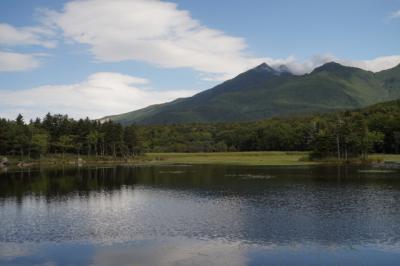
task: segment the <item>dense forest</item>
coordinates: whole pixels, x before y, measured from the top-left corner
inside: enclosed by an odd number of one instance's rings
[[[276,118],[254,122],[242,123],[211,123],[139,126],[143,142],[143,146],[146,151],[169,152],[195,152],[242,151],[312,151],[311,156],[317,158],[335,157],[342,159],[361,156],[366,157],[368,152],[389,153],[400,153],[400,101],[392,101],[357,110],[316,115],[286,118]]]
[[[60,154],[73,153],[78,155],[83,154],[91,156],[112,156],[116,157],[137,155],[141,153],[141,141],[136,126],[128,126],[124,127],[119,124],[111,122],[101,123],[87,119],[74,120],[65,115],[54,115],[48,114],[42,119],[37,119],[26,124],[23,118],[20,114],[15,120],[0,119],[0,154],[5,155],[17,155],[23,157],[39,158],[41,155],[52,154]]]
[[[42,119],[37,119],[26,124],[20,114],[15,120],[0,119],[0,155],[15,155],[36,158],[46,154],[63,154],[67,153],[121,157],[138,155],[144,152],[208,152],[233,151],[311,151],[311,158],[321,158],[334,157],[340,159],[355,157],[366,158],[369,152],[388,153],[400,153],[400,101],[393,101],[358,110],[288,118],[276,118],[254,122],[242,123],[207,123],[191,124],[124,126],[110,121],[101,123],[87,119],[74,120],[65,115],[54,115],[48,114]]]

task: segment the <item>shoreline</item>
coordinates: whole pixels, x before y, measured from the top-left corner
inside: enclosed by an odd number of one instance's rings
[[[338,160],[334,158],[329,158],[322,160],[317,160],[311,161],[308,157],[309,152],[297,152],[268,151],[264,152],[224,152],[202,153],[149,153],[134,157],[115,157],[110,156],[100,157],[83,155],[79,157],[75,155],[67,154],[64,156],[57,154],[39,159],[31,159],[14,156],[9,157],[5,156],[0,156],[0,158],[7,158],[10,164],[2,168],[25,168],[41,166],[47,167],[54,166],[59,166],[110,165],[122,164],[133,165],[157,165],[180,164],[213,164],[263,166],[300,166],[324,164],[341,164],[345,163],[354,164],[366,164],[381,165],[387,162],[400,163],[400,154],[371,154],[366,162],[359,159],[352,159],[348,161]]]

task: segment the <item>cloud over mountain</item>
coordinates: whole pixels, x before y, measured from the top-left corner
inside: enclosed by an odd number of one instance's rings
[[[95,58],[102,62],[109,62],[134,61],[143,62],[162,68],[189,68],[199,73],[199,77],[206,80],[226,80],[262,62],[266,62],[272,66],[286,65],[294,74],[301,74],[308,73],[316,67],[333,60],[345,65],[359,67],[366,70],[375,71],[391,68],[400,62],[400,55],[383,56],[374,59],[358,60],[343,59],[330,54],[321,54],[301,61],[292,55],[285,58],[274,58],[266,56],[255,56],[250,53],[246,40],[207,26],[194,18],[188,11],[180,9],[177,4],[165,1],[153,0],[78,0],[66,2],[61,10],[42,10],[38,13],[40,18],[37,26],[17,27],[0,22],[0,45],[7,47],[27,45],[40,46],[44,48],[54,48],[62,35],[66,43],[84,44]],[[21,70],[10,65],[7,69]],[[399,12],[395,12],[391,17],[397,17]],[[34,55],[30,55],[34,60],[39,61]]]
[[[230,78],[262,62],[266,62],[272,66],[286,65],[294,74],[304,74],[325,63],[334,60],[348,66],[360,67],[366,70],[375,71],[391,68],[400,62],[400,56],[395,55],[380,57],[370,60],[354,60],[342,59],[330,54],[317,55],[302,61],[293,56],[282,58],[259,57],[249,54],[245,39],[232,36],[219,30],[208,27],[193,18],[189,12],[178,8],[176,4],[168,2],[155,0],[80,0],[66,3],[62,11],[48,11],[46,21],[53,26],[62,30],[65,40],[88,45],[91,52],[98,60],[108,62],[118,62],[128,60],[142,61],[163,68],[190,68],[201,73],[202,78],[212,80],[222,80]]]

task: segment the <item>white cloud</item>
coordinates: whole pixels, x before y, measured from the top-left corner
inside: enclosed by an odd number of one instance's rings
[[[53,48],[56,46],[56,42],[47,38],[50,37],[54,37],[53,32],[45,27],[24,27],[18,28],[5,23],[0,23],[0,45],[3,47],[26,46],[36,45],[47,48]],[[4,51],[0,51],[0,72],[24,71],[38,67],[40,63],[39,57],[44,55],[43,53],[35,54],[22,53],[2,50]]]
[[[400,18],[400,10],[397,11],[392,13],[389,17],[389,19],[395,19]]]
[[[392,68],[400,64],[400,55],[386,56],[378,57],[373,59],[365,60],[356,60],[342,59],[330,54],[325,54],[321,55],[317,55],[303,61],[296,59],[293,55],[285,59],[266,59],[266,63],[275,68],[281,65],[286,65],[292,73],[299,75],[312,72],[315,68],[324,64],[330,62],[334,61],[343,65],[348,66],[355,67],[374,72],[378,72],[384,70]]]
[[[22,71],[27,70],[29,70],[38,67],[40,64],[39,60],[33,55],[29,54],[16,53],[12,52],[8,52],[0,51],[0,72]]]
[[[56,44],[55,41],[48,40],[47,37],[52,35],[51,31],[43,27],[27,27],[17,28],[11,25],[3,23],[0,23],[0,44],[9,46],[24,45],[35,45],[42,46],[46,48],[54,48]]]
[[[371,60],[358,61],[341,59],[329,54],[316,56],[300,62],[293,56],[281,59],[255,57],[248,54],[245,40],[208,27],[193,19],[189,12],[178,9],[177,5],[173,3],[155,0],[79,0],[67,3],[61,12],[48,11],[45,17],[47,24],[61,29],[64,34],[65,40],[87,45],[97,60],[108,62],[116,62],[128,60],[133,60],[145,62],[164,68],[174,68],[187,67],[199,72],[199,77],[206,80],[224,80],[232,77],[263,62],[275,66],[286,64],[293,73],[300,74],[311,72],[315,67],[334,60],[345,65],[360,67],[372,71],[377,71],[393,67],[399,56],[392,56],[382,57]]]
[[[245,39],[233,37],[225,33],[205,26],[191,17],[189,12],[178,9],[177,4],[155,0],[82,0],[68,2],[61,12],[51,11],[47,12],[47,22],[54,26],[62,29],[66,40],[89,45],[90,50],[98,60],[108,62],[117,62],[127,60],[135,60],[145,62],[165,68],[173,68],[188,67],[205,74],[210,74],[221,79],[228,78],[262,62],[264,60],[247,54]]]
[[[167,102],[177,98],[190,96],[198,91],[192,90],[157,91],[147,87],[149,82],[145,79],[117,73],[101,72],[90,76],[84,81],[80,83],[67,85],[50,85],[17,91],[5,90],[0,90],[0,103],[2,115],[9,118],[15,118],[18,113],[21,113],[29,119],[42,116],[49,112],[67,114],[75,118],[79,118],[88,116],[91,118],[98,118],[107,115],[126,112],[145,107],[152,104]]]
[[[317,66],[333,60],[345,65],[354,66],[373,71],[378,71],[395,66],[399,61],[397,55],[382,57],[371,60],[351,60],[341,59],[329,54],[316,56],[306,60],[300,61],[293,56],[281,59],[255,57],[248,54],[245,40],[208,27],[193,19],[188,11],[178,9],[177,4],[156,0],[77,0],[67,2],[60,12],[52,10],[41,10],[41,20],[39,26],[23,27],[17,27],[4,23],[0,23],[0,45],[9,47],[20,45],[35,45],[47,48],[52,48],[56,46],[56,40],[60,29],[64,36],[66,42],[74,42],[87,45],[97,60],[108,62],[118,62],[128,60],[133,60],[145,62],[164,68],[191,68],[199,73],[199,77],[205,80],[218,81],[225,80],[261,63],[265,62],[274,67],[285,63],[294,74],[301,74],[310,72]],[[31,69],[39,65],[39,60],[36,55],[6,52],[0,52],[0,71],[17,71]],[[391,18],[400,18],[400,10],[391,14]]]
[[[196,94],[198,90],[180,90],[158,91],[149,87],[149,80],[117,73],[100,72],[92,75],[80,83],[64,85],[47,85],[18,91],[6,90],[0,90],[0,111],[2,117],[15,118],[18,113],[22,113],[27,119],[44,116],[47,112],[68,114],[75,118],[88,117],[93,118],[99,118],[107,115],[127,112],[145,107],[154,104],[166,102],[182,97],[186,97]],[[375,72],[393,67],[400,63],[400,56],[390,56],[361,61],[343,60],[328,54],[313,57],[304,61],[299,61],[292,57],[284,59],[266,59],[267,63],[274,67],[284,64],[294,73],[301,74],[311,72],[314,68],[331,61],[335,61],[345,65],[359,67]],[[5,71],[4,67],[13,70],[36,66],[37,62],[28,55],[0,52],[0,71]],[[6,65],[2,62],[4,58],[3,54],[7,54],[14,66]],[[20,56],[23,60],[18,59]]]
[[[391,56],[385,56],[379,57],[369,60],[344,60],[346,59],[340,60],[339,58],[338,62],[343,64],[346,65],[356,67],[374,72],[377,72],[391,68],[392,68],[400,64],[400,55],[395,55]]]
[[[274,68],[278,68],[279,66],[283,65],[287,66],[290,71],[294,74],[300,75],[303,74],[311,72],[314,68],[319,66],[325,63],[335,60],[335,57],[331,55],[327,54],[323,55],[317,55],[310,58],[302,61],[297,59],[295,56],[290,56],[286,58],[280,59],[267,58],[265,61],[267,64]]]

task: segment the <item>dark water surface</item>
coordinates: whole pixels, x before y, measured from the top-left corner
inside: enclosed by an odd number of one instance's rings
[[[34,169],[0,174],[0,265],[400,265],[400,173],[366,173],[355,167],[319,166],[297,167],[195,166],[120,166],[106,168]]]

